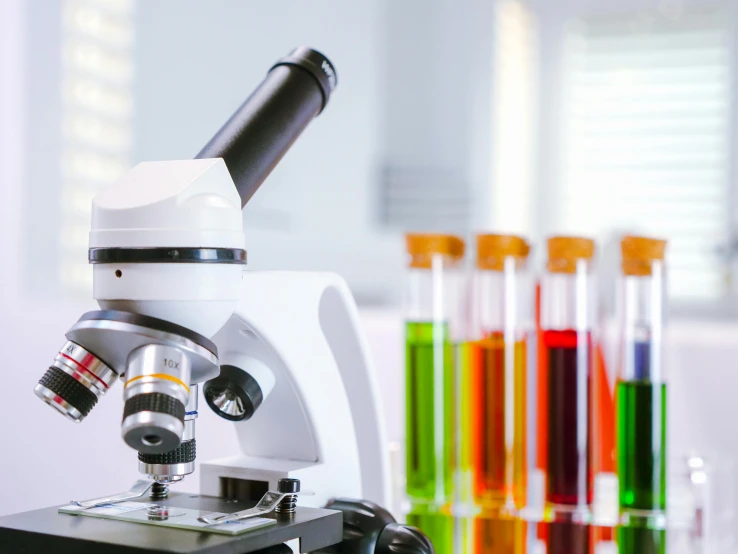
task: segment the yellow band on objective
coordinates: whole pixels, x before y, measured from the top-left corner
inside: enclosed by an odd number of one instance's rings
[[[190,390],[189,387],[182,381],[176,377],[166,374],[148,374],[134,377],[129,380],[125,383],[124,388],[134,381],[144,378],[154,378],[166,380],[176,383],[184,387],[189,394]]]

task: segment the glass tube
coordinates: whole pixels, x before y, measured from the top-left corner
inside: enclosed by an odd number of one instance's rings
[[[455,376],[456,357],[455,346],[463,340],[464,285],[462,263],[465,243],[458,237],[450,235],[422,234],[408,234],[406,238],[408,261],[407,281],[405,302],[406,326],[406,490],[411,506],[408,522],[424,531],[433,542],[438,554],[450,554],[454,549],[454,520],[442,509],[453,501],[453,474],[456,456]]]
[[[630,236],[622,238],[622,273],[619,280],[620,314],[620,340],[618,378],[616,386],[617,419],[617,463],[620,509],[627,523],[617,532],[620,552],[638,551],[647,554],[664,554],[666,547],[665,529],[654,527],[654,522],[665,520],[654,515],[663,514],[666,508],[666,382],[663,371],[662,344],[664,283],[663,261],[666,241]]]
[[[592,324],[594,320],[594,281],[592,275],[592,260],[594,253],[594,242],[590,239],[575,237],[553,237],[548,240],[548,262],[541,284],[542,375],[539,390],[545,390],[545,398],[539,400],[539,408],[546,411],[541,432],[546,433],[545,442],[544,468],[546,473],[546,510],[553,515],[548,531],[547,554],[589,554],[589,529],[586,525],[592,500],[591,446],[592,438],[591,380],[592,376]]]
[[[483,510],[475,525],[475,551],[479,554],[521,554],[525,552],[525,523],[516,519],[526,500],[527,454],[526,434],[527,330],[530,325],[532,292],[527,271],[528,244],[522,237],[486,234],[477,236],[477,269],[474,276],[474,294],[473,299],[474,331],[471,349],[470,385],[464,403],[471,410],[468,442],[470,443],[474,501]]]

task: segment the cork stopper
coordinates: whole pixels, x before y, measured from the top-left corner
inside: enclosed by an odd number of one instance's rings
[[[638,236],[626,236],[621,239],[622,270],[625,275],[634,276],[647,276],[652,275],[654,261],[663,261],[667,242],[664,240]]]
[[[480,269],[496,271],[504,271],[505,258],[512,257],[521,262],[526,260],[530,251],[530,246],[524,238],[514,235],[490,234],[481,234],[477,236],[477,267]]]
[[[432,265],[432,258],[437,255],[440,255],[448,258],[452,261],[458,261],[463,258],[465,250],[465,242],[459,237],[454,235],[444,234],[409,233],[405,235],[407,252],[410,256],[409,266],[412,268],[430,269]]]
[[[547,270],[553,273],[567,273],[572,274],[576,273],[577,260],[590,260],[594,257],[595,244],[592,239],[581,237],[575,237],[557,236],[548,239],[548,255]]]

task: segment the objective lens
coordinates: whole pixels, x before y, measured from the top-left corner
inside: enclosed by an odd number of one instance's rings
[[[193,383],[186,408],[182,441],[175,449],[164,453],[154,454],[139,452],[139,471],[158,483],[167,484],[178,482],[194,471],[196,454],[195,421],[198,415],[198,385]],[[144,437],[145,441],[152,437]]]
[[[117,374],[108,366],[93,354],[78,344],[67,340],[55,358],[53,363],[35,387],[34,392],[40,399],[57,410],[71,420],[78,423],[89,413],[96,404],[99,398],[106,393],[109,388],[115,381]]]
[[[122,436],[127,444],[142,454],[162,454],[175,449],[180,445],[185,428],[185,407],[190,397],[191,362],[186,354],[177,348],[163,345],[147,345],[134,350],[129,356],[125,379],[124,399],[125,403],[122,425]]]

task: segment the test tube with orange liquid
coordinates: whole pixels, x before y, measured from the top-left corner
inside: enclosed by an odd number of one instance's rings
[[[472,303],[473,339],[470,345],[469,366],[468,408],[471,412],[469,419],[469,441],[473,498],[480,511],[474,526],[474,550],[476,554],[523,554],[526,550],[526,525],[519,516],[526,503],[527,453],[526,396],[527,368],[527,335],[532,305],[532,290],[527,267],[529,245],[521,236],[485,234],[477,236],[477,254]]]

